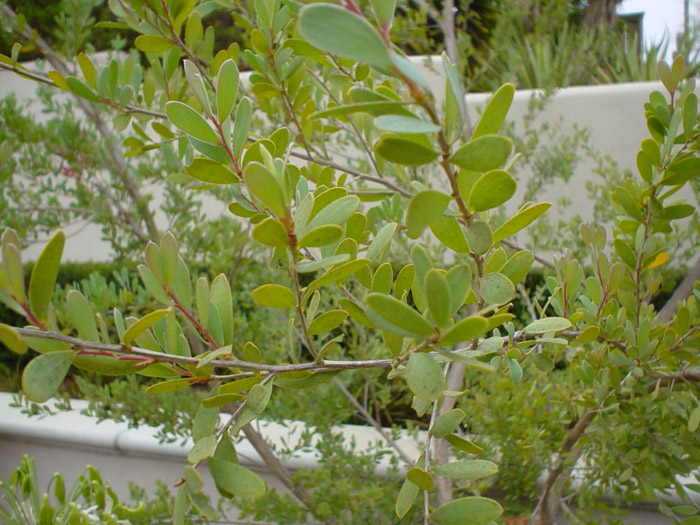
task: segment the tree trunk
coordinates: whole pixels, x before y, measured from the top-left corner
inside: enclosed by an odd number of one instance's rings
[[[584,26],[592,27],[607,26],[611,25],[614,21],[616,17],[616,8],[623,0],[589,0],[584,17]]]

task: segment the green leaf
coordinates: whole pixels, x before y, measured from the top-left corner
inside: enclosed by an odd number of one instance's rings
[[[280,248],[285,248],[288,244],[288,234],[283,224],[277,219],[272,217],[268,217],[253,227],[252,235],[255,240],[265,245]]]
[[[689,432],[695,432],[700,424],[700,407],[696,407],[691,413],[688,419],[688,424],[687,424]]]
[[[425,282],[425,290],[429,311],[432,318],[439,328],[445,328],[451,317],[450,305],[451,307],[451,292],[446,278],[443,273],[436,269],[432,269],[427,272]]]
[[[372,279],[371,291],[386,294],[390,293],[393,280],[393,270],[391,264],[387,262],[380,265],[377,269]]]
[[[296,305],[296,299],[293,293],[286,287],[276,284],[267,284],[257,288],[251,293],[254,300],[263,306],[278,308],[294,308]]]
[[[384,250],[391,240],[397,228],[397,223],[391,222],[384,226],[379,230],[370,244],[367,251],[367,257],[373,261],[377,261],[381,256]]]
[[[85,53],[82,52],[78,54],[78,62],[81,70],[85,79],[90,86],[94,89],[96,88],[95,75],[95,68],[93,64],[89,58]]]
[[[509,173],[501,170],[494,170],[486,173],[479,178],[474,184],[470,193],[468,204],[468,208],[473,211],[485,211],[497,207],[506,202],[512,197],[516,190],[516,182]]]
[[[32,312],[39,321],[44,322],[48,319],[50,300],[53,293],[64,246],[65,236],[61,230],[58,230],[47,243],[38,258],[32,270],[28,289],[29,300]]]
[[[392,63],[387,45],[375,29],[364,19],[345,8],[337,5],[323,4],[314,4],[303,7],[299,15],[299,31],[309,43],[322,50],[336,55],[370,65],[383,72],[389,72],[392,68]]]
[[[125,331],[121,338],[123,344],[128,345],[135,339],[158,321],[163,318],[171,312],[171,308],[162,309],[153,311],[137,321],[129,327]]]
[[[331,310],[322,314],[312,321],[308,328],[308,333],[311,335],[317,335],[331,331],[338,326],[347,318],[348,314],[343,310]]]
[[[466,415],[461,409],[455,408],[445,412],[438,417],[430,430],[430,434],[438,438],[443,438],[453,433],[464,419]]]
[[[224,122],[230,115],[235,103],[238,91],[239,77],[239,71],[235,62],[231,59],[228,59],[221,64],[217,77],[216,84],[217,115],[220,122]]]
[[[284,217],[286,214],[286,202],[283,191],[275,176],[270,171],[267,167],[257,162],[251,162],[246,167],[244,171],[244,178],[246,185],[251,192],[270,209],[273,213],[279,217]]]
[[[488,320],[479,316],[472,316],[459,321],[446,332],[440,340],[440,345],[449,345],[472,340],[487,331],[489,324]]]
[[[434,333],[432,325],[415,310],[405,303],[391,296],[377,293],[370,293],[365,297],[365,302],[370,309],[386,322],[393,326],[401,329],[405,332],[417,337],[426,337]]]
[[[449,58],[446,52],[442,52],[442,63],[446,78],[444,112],[445,116],[444,125],[447,136],[450,140],[455,136],[459,135],[465,119],[466,106],[464,99],[464,95],[456,68]]]
[[[488,274],[481,278],[479,285],[480,295],[488,305],[503,304],[512,300],[515,296],[515,289],[513,283],[503,274],[494,272]]]
[[[222,141],[217,133],[201,114],[187,104],[176,101],[171,101],[166,103],[165,108],[166,115],[172,124],[185,133],[197,139],[209,144],[218,144]]]
[[[504,122],[513,100],[515,91],[514,84],[506,83],[498,89],[498,91],[493,95],[484,109],[483,113],[472,134],[472,139],[480,138],[479,137],[496,133]]]
[[[533,222],[543,214],[551,207],[551,203],[540,203],[530,206],[521,208],[516,215],[507,221],[493,233],[493,243],[496,243],[504,239],[513,235],[526,227]]]
[[[235,123],[232,138],[232,147],[235,158],[240,158],[244,148],[247,138],[251,122],[252,114],[252,106],[249,98],[243,97],[240,102],[236,111]]]
[[[457,218],[440,215],[430,226],[431,231],[439,241],[452,250],[459,253],[469,253],[470,249],[469,244]]]
[[[388,99],[386,100],[380,100],[364,102],[360,102],[332,107],[314,113],[309,116],[310,120],[328,117],[337,117],[344,116],[356,113],[368,113],[372,115],[377,115],[399,113],[409,111],[403,108],[408,104],[402,101],[393,101]]]
[[[430,492],[434,491],[434,481],[432,475],[426,471],[422,469],[417,467],[413,467],[407,471],[406,475],[406,479],[416,485],[419,489]]]
[[[232,344],[233,338],[233,328],[234,324],[233,313],[233,302],[230,283],[224,274],[219,274],[212,282],[210,295],[211,301],[215,306],[220,316],[222,327],[224,344],[228,345]]]
[[[155,35],[140,35],[135,39],[134,44],[136,48],[143,52],[158,53],[164,52],[175,46],[175,44],[169,40]]]
[[[145,288],[149,291],[156,301],[166,304],[170,304],[171,299],[165,291],[162,284],[158,280],[150,269],[145,265],[139,265],[138,270]]]
[[[360,201],[357,196],[346,196],[332,202],[319,211],[311,220],[307,226],[307,230],[312,230],[320,226],[331,224],[342,226],[351,217],[358,207]]]
[[[241,182],[236,174],[227,167],[220,163],[205,157],[195,157],[190,165],[185,168],[185,172],[192,177],[198,180],[209,183],[218,184],[228,184]]]
[[[12,327],[6,324],[0,323],[0,342],[13,352],[20,355],[26,353],[27,349],[27,343],[23,340],[18,332]]]
[[[334,267],[308,285],[308,289],[307,294],[325,285],[346,279],[351,275],[369,264],[369,259],[363,258],[338,265]]]
[[[393,133],[402,134],[419,134],[434,133],[440,131],[440,127],[432,123],[416,118],[400,115],[384,115],[377,117],[374,121],[374,125],[380,130]]]
[[[297,273],[307,273],[314,272],[323,268],[347,261],[350,257],[349,254],[345,253],[317,260],[310,260],[297,263],[296,267]]]
[[[397,0],[369,0],[376,19],[379,26],[387,30],[391,27],[396,6]]]
[[[226,497],[239,496],[248,499],[256,499],[265,495],[266,487],[264,481],[255,473],[235,463],[227,461],[215,459],[208,459],[209,469],[216,486],[220,493]]]
[[[25,368],[22,374],[22,389],[27,398],[31,401],[39,403],[45,402],[53,396],[62,383],[66,375],[77,352],[70,350],[68,351],[59,351],[42,354],[32,360]]]
[[[402,485],[396,500],[395,509],[397,516],[401,519],[407,514],[412,507],[420,491],[419,487],[407,479],[406,479]]]
[[[420,236],[424,228],[432,225],[442,214],[451,200],[450,196],[442,192],[433,190],[428,190],[419,192],[413,196],[409,202],[406,214],[406,219],[407,233],[408,237],[414,239]]]
[[[442,370],[433,357],[425,353],[413,353],[409,359],[406,372],[407,383],[411,391],[419,398],[428,401],[435,401],[441,397],[445,388],[445,381]]]
[[[465,480],[477,480],[492,476],[498,473],[498,467],[494,462],[483,460],[476,459],[472,460],[465,460],[434,466],[433,471],[440,476],[452,479]]]
[[[465,169],[475,171],[487,171],[496,169],[504,164],[510,154],[513,144],[511,139],[497,135],[485,135],[478,138],[474,138],[457,150],[450,159],[451,162]]]
[[[386,134],[382,136],[375,146],[376,153],[385,160],[396,164],[408,166],[418,166],[427,164],[433,161],[439,156],[438,152],[424,145],[414,141],[400,137]]]
[[[523,331],[530,334],[542,334],[569,329],[572,325],[568,319],[560,317],[548,317],[534,321],[526,326]]]
[[[101,102],[100,97],[87,85],[80,80],[75,77],[71,76],[67,76],[65,79],[65,83],[72,93],[73,93],[80,97],[93,102]]]
[[[692,157],[676,161],[670,164],[660,185],[666,185],[670,186],[681,185],[694,178],[698,175],[700,175],[700,158]]]
[[[67,293],[66,300],[69,320],[77,330],[80,337],[87,340],[96,342],[100,339],[93,311],[89,303],[82,293],[75,290],[71,290]]]
[[[154,395],[162,393],[166,393],[190,386],[191,380],[187,378],[178,378],[157,383],[149,386],[144,390],[145,394],[150,395]]]
[[[212,434],[199,439],[190,450],[187,456],[188,462],[195,464],[207,458],[213,453],[216,446],[216,436]]]
[[[469,516],[469,525],[477,525],[488,524],[499,517],[502,514],[503,510],[497,502],[491,499],[480,497],[463,497],[452,501],[441,506],[431,514],[430,518],[438,525],[464,525],[465,516]]]
[[[450,434],[444,438],[453,446],[459,450],[469,453],[474,454],[479,454],[485,450],[468,440],[459,436],[454,434]]]
[[[534,260],[534,254],[527,250],[521,250],[510,257],[504,266],[499,271],[504,275],[515,285],[523,281],[530,269]]]
[[[471,250],[475,253],[481,255],[487,252],[493,244],[493,235],[489,226],[486,222],[478,220],[474,220],[468,229],[466,235]]]
[[[340,226],[333,224],[328,224],[314,228],[304,234],[298,243],[298,247],[321,247],[338,241],[343,235],[343,230]]]

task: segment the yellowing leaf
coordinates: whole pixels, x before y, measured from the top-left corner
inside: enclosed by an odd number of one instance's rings
[[[670,254],[667,252],[660,252],[656,257],[647,267],[649,269],[655,268],[663,265],[670,260]]]

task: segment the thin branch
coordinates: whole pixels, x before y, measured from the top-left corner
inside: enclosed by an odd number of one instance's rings
[[[200,365],[201,358],[167,354],[132,346],[87,341],[55,332],[20,328],[14,328],[23,337],[47,339],[63,342],[76,349],[83,350],[96,350],[110,354],[139,356],[156,361],[181,364]],[[374,368],[392,368],[394,359],[385,359],[354,361],[336,361],[326,360],[322,363],[313,362],[283,365],[270,365],[233,359],[231,360],[213,360],[207,363],[208,366],[216,367],[235,368],[276,374],[284,372],[306,370],[317,372]],[[219,377],[211,375],[211,379],[219,379]]]
[[[385,432],[383,427],[369,413],[357,400],[353,395],[343,384],[337,377],[332,380],[338,388],[353,405],[362,416],[368,424],[375,428],[382,438],[394,448],[404,462],[411,466],[414,461],[401,447],[392,437]]]
[[[679,302],[684,300],[692,294],[694,284],[700,277],[700,258],[699,256],[692,268],[688,272],[685,277],[677,287],[671,297],[662,308],[656,317],[656,322],[665,322],[671,319],[676,310],[676,307]]]

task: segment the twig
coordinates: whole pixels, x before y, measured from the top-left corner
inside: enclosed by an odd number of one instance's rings
[[[338,388],[360,413],[367,423],[374,427],[383,439],[392,446],[399,455],[403,461],[410,465],[412,465],[414,461],[401,447],[394,439],[385,432],[383,428],[356,399],[353,395],[343,384],[337,377],[332,380]]]

